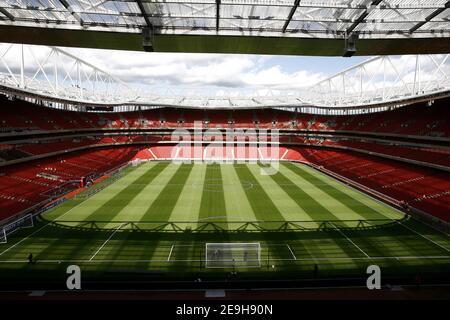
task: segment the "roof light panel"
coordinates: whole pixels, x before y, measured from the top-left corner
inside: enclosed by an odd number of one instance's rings
[[[417,32],[450,32],[450,9],[445,10],[429,21],[424,20],[445,6],[448,0],[385,0],[376,6],[369,6],[373,1],[365,0],[301,0],[285,31],[292,33],[305,33],[314,32],[328,34],[335,32],[344,32],[364,15],[368,9],[368,14],[352,31],[367,33],[376,33],[388,35],[396,31],[408,33],[416,26]],[[146,25],[141,11],[135,0],[63,0],[68,4],[64,6],[62,0],[1,0],[1,6],[17,19],[15,23],[20,24],[24,21],[28,23],[61,23],[61,28],[68,23],[77,23],[76,14],[80,16],[85,24],[84,28],[89,28],[90,24],[120,27],[136,26],[141,27]],[[250,30],[281,32],[295,3],[295,0],[221,0],[219,29],[235,31]],[[144,6],[145,13],[156,27],[188,31],[202,28],[208,31],[216,30],[217,0],[141,0]],[[5,13],[0,13],[1,21],[9,20]]]

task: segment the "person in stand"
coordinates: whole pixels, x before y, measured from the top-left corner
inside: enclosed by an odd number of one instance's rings
[[[314,267],[314,277],[317,278],[318,274],[319,268],[317,264],[315,264]]]

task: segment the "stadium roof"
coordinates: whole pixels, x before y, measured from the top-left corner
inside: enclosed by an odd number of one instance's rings
[[[146,108],[172,107],[218,109],[259,108],[279,108],[288,109],[299,108],[342,109],[373,109],[403,105],[450,95],[450,54],[393,56],[381,56],[373,57],[307,87],[293,90],[280,90],[263,87],[253,92],[238,91],[233,87],[230,92],[221,89],[215,92],[207,88],[194,90],[181,87],[174,88],[160,87],[137,88],[132,84],[123,81],[108,71],[99,68],[92,64],[61,48],[5,44],[0,47],[0,91],[7,94],[80,107],[90,106],[107,107],[115,106],[123,111],[141,107]]]
[[[7,42],[113,49],[143,50],[142,30],[149,30],[145,45],[155,51],[168,52],[207,52],[281,54],[343,55],[345,38],[356,39],[356,54],[364,55],[419,53],[446,53],[450,45],[450,1],[443,0],[252,0],[0,0],[0,41]]]

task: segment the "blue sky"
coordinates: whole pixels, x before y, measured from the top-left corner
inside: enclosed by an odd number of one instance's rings
[[[333,57],[241,55],[169,53],[154,53],[71,48],[63,49],[125,81],[133,87],[144,91],[137,94],[158,95],[162,94],[187,96],[194,95],[214,95],[231,96],[244,95],[249,96],[258,95],[267,96],[281,94],[301,95],[308,91],[308,87],[312,86],[318,82],[339,72],[369,59],[370,57],[355,57],[349,58]],[[392,56],[387,59],[375,59],[364,67],[364,72],[346,82],[347,90],[360,90],[362,79],[366,90],[377,90],[386,86],[396,91],[396,86],[402,90],[409,90],[404,83],[412,83],[419,78],[422,82],[427,81],[426,86],[430,87],[442,81],[447,81],[445,72],[448,68],[448,55],[422,56],[418,64],[416,56]],[[44,46],[31,46],[26,48],[26,75],[32,79],[37,74],[44,79],[39,66],[43,65],[47,72],[53,73],[54,65],[48,60],[49,48]],[[3,68],[6,73],[10,70],[17,75],[20,71],[20,45],[0,44],[0,56],[9,68]],[[62,66],[66,66],[60,72],[73,73],[73,65],[67,66],[62,62]],[[417,77],[416,68],[420,64],[421,76]],[[29,55],[31,49],[34,55]]]
[[[292,72],[299,69],[308,70],[315,72],[327,74],[331,75],[368,59],[370,57],[353,57],[349,58],[337,57],[322,57],[300,56],[272,56],[267,65],[270,66],[276,65],[280,65],[282,69],[287,72]]]
[[[370,57],[354,57],[350,58],[336,57],[324,57],[257,55],[225,54],[155,53],[74,48],[62,48],[65,50],[98,67],[114,75],[135,87],[145,90],[160,88],[178,89],[182,88],[199,90],[212,88],[217,91],[223,91],[230,90],[234,92],[243,91],[278,90],[298,90],[312,85],[323,79],[369,58]],[[12,48],[6,58],[13,69],[20,69],[20,61]],[[48,48],[41,46],[32,46],[35,54],[45,59]],[[0,44],[0,49],[7,49],[11,45],[5,44]]]

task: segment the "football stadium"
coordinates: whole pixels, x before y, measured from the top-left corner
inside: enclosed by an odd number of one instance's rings
[[[450,1],[297,1],[217,1],[83,0],[31,1],[3,1],[0,5],[0,291],[5,292],[80,289],[68,287],[69,270],[82,270],[81,287],[88,290],[182,290],[199,289],[319,288],[366,287],[371,267],[381,270],[381,286],[391,288],[425,285],[446,288],[450,285],[450,81]],[[137,86],[115,72],[99,66],[72,48],[144,51],[143,55],[181,53],[244,54],[342,57],[343,67],[300,89],[279,89],[248,92],[222,91]]]

